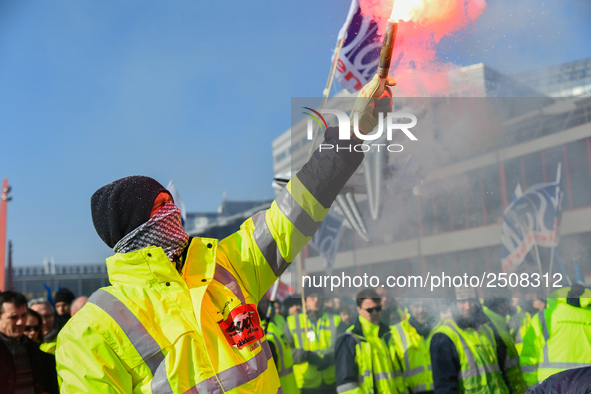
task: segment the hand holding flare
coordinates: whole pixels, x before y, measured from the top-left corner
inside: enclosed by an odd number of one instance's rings
[[[384,36],[377,74],[373,78],[370,82],[363,87],[356,98],[351,115],[353,121],[351,133],[353,137],[358,138],[353,126],[357,123],[359,132],[364,135],[369,133],[378,125],[379,119],[379,112],[383,113],[391,110],[393,104],[390,86],[395,86],[396,82],[393,78],[388,76],[392,53],[396,37],[398,23],[389,18]]]

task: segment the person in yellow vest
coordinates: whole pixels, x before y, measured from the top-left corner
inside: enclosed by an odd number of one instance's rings
[[[285,333],[289,344],[292,348],[292,352],[294,364],[294,371],[298,388],[302,394],[336,393],[334,357],[334,347],[337,337],[337,330],[340,324],[340,319],[338,315],[330,314],[322,310],[323,303],[322,299],[323,293],[322,289],[309,289],[305,296],[306,314],[291,315],[287,317],[287,324],[285,328]]]
[[[411,393],[432,393],[434,389],[433,382],[431,360],[429,351],[430,347],[431,333],[438,320],[435,316],[432,300],[421,298],[408,298],[407,302],[409,318],[391,327],[389,333],[385,338],[388,345],[390,357],[394,359],[401,366],[402,374],[400,378],[403,386]]]
[[[537,311],[533,306],[533,299],[528,297],[526,299],[526,293],[515,288],[513,299],[512,300],[513,308],[511,312],[507,317],[507,326],[510,334],[514,340],[516,349],[519,355],[523,348],[523,338],[525,335],[531,324],[531,319],[533,314],[537,313]]]
[[[364,155],[350,146],[359,141],[355,133],[343,132],[354,139],[343,139],[338,128],[329,128],[325,133],[325,149],[315,151],[310,159],[290,181],[268,209],[257,213],[242,224],[239,230],[222,240],[188,237],[182,226],[181,213],[167,190],[154,179],[143,176],[133,176],[120,179],[98,189],[91,198],[91,213],[94,226],[101,239],[116,253],[106,260],[110,285],[93,293],[83,308],[69,320],[58,336],[56,358],[62,393],[94,392],[127,393],[131,392],[154,393],[214,392],[247,393],[276,393],[281,391],[280,380],[256,310],[257,303],[314,234],[336,197],[360,164]],[[367,134],[379,123],[379,116],[392,108],[391,90],[385,85],[395,85],[392,79],[381,79],[377,76],[361,90],[354,107],[361,132]],[[166,165],[169,155],[154,149],[148,154]]]
[[[430,345],[430,353],[432,366],[434,389],[435,393],[510,393],[504,373],[504,365],[506,349],[502,341],[486,323],[475,288],[455,288],[456,300],[452,302],[451,309],[452,318],[444,320],[434,329]]]
[[[384,337],[389,331],[388,327],[380,321],[382,309],[380,295],[373,289],[365,289],[357,294],[357,315],[352,326],[342,335],[338,338],[335,349],[335,355],[337,390],[339,394],[395,394],[399,392],[396,384],[395,375],[396,370],[391,359],[388,354],[388,349]]]
[[[293,360],[291,350],[284,333],[283,328],[277,324],[275,318],[278,314],[276,313],[275,306],[272,310],[271,316],[267,316],[269,309],[269,300],[266,296],[262,298],[258,305],[258,312],[261,318],[265,320],[263,327],[265,330],[266,336],[280,380],[282,389],[284,394],[299,394],[299,390],[297,386],[293,369]]]
[[[547,308],[533,317],[531,325],[524,338],[524,345],[520,360],[524,378],[528,386],[534,386],[550,376],[565,370],[591,366],[591,312],[591,290],[580,285],[558,289],[547,298]]]
[[[505,367],[505,371],[511,393],[524,394],[527,388],[519,364],[519,355],[515,346],[514,340],[509,331],[507,324],[507,317],[512,311],[511,298],[502,298],[499,293],[496,298],[485,298],[483,301],[483,311],[490,322],[491,326],[497,335],[503,342],[506,348]]]
[[[297,294],[293,294],[286,297],[283,302],[284,316],[287,322],[287,316],[295,316],[301,313],[302,307],[302,302],[301,295]]]

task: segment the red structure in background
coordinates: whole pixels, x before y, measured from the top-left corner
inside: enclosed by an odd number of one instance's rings
[[[3,182],[0,199],[0,291],[5,291],[5,268],[6,246],[6,234],[7,202],[12,198],[7,195],[10,191],[10,187],[8,185],[8,180],[6,177]]]

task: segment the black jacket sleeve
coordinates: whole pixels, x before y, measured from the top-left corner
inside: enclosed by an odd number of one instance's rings
[[[431,341],[430,352],[434,385],[434,391],[439,394],[459,393],[458,379],[460,368],[459,357],[456,348],[452,341],[447,335],[440,333],[435,333]]]
[[[335,365],[336,383],[337,387],[347,383],[358,383],[359,372],[358,371],[358,367],[355,360],[355,354],[356,340],[351,334],[345,334],[340,336],[337,340],[335,348]]]
[[[538,385],[531,388],[526,394],[542,394],[546,393],[561,394],[587,394],[591,392],[591,366],[568,370],[552,375]]]

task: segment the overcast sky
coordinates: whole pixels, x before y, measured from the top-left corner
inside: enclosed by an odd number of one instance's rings
[[[56,264],[100,263],[112,253],[93,230],[88,202],[94,190],[117,178],[135,174],[150,175],[165,185],[173,179],[189,212],[216,211],[225,190],[229,200],[253,200],[273,197],[271,141],[290,126],[290,97],[320,96],[324,87],[337,34],[348,12],[349,0],[245,1],[204,2],[192,1],[64,1],[32,2],[0,0],[0,110],[1,154],[0,178],[9,178],[13,199],[9,202],[7,236],[13,243],[15,266],[41,264],[44,257],[54,257]],[[490,0],[478,23],[442,40],[437,50],[441,61],[464,65],[482,62],[502,72],[513,73],[590,57],[591,47],[587,41],[591,34],[591,3],[587,0],[552,1],[528,0]]]

